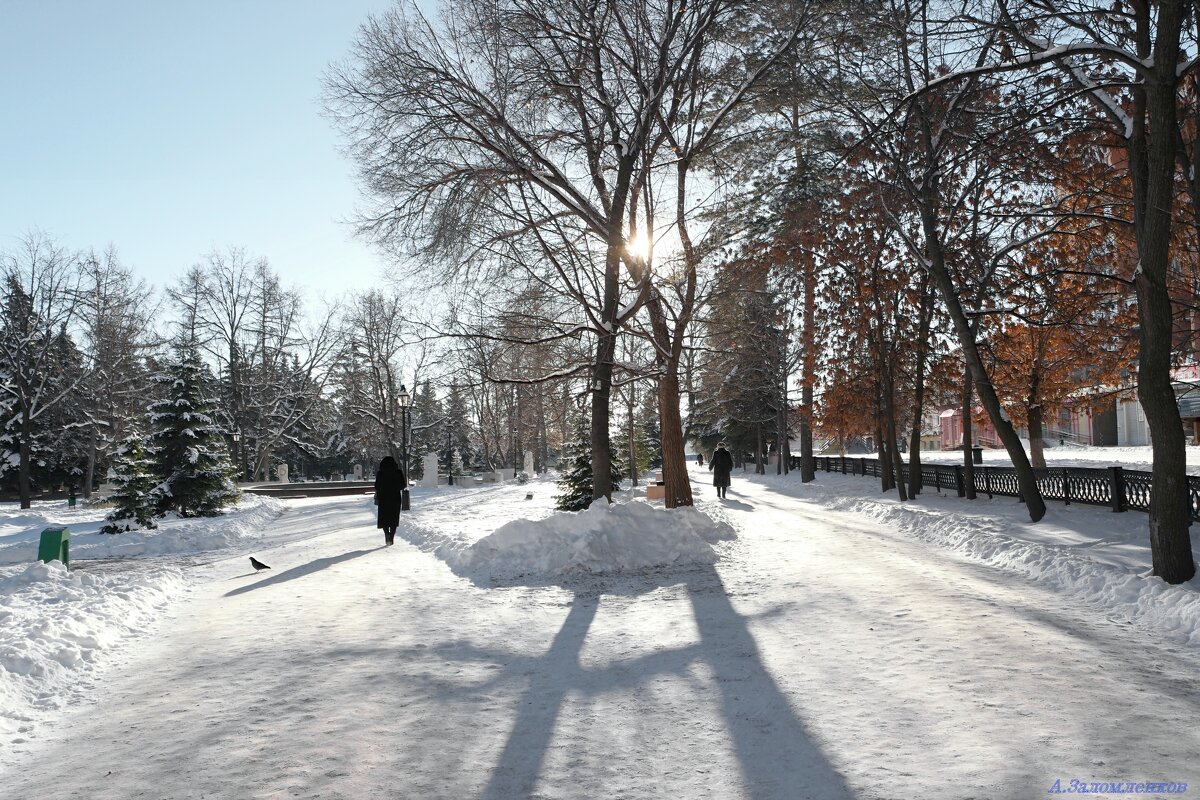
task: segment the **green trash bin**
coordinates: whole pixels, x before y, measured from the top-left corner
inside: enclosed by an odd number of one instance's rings
[[[65,566],[69,568],[69,529],[65,527],[53,527],[42,530],[38,555],[39,560],[45,562],[56,560],[61,560]]]

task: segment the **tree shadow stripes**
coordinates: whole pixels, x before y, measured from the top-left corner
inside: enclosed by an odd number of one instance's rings
[[[482,796],[488,800],[534,796],[556,724],[569,692],[589,693],[646,684],[656,675],[685,673],[688,663],[705,662],[714,676],[726,730],[734,746],[746,798],[753,800],[841,800],[855,796],[812,738],[784,693],[767,670],[745,619],[735,611],[717,571],[710,565],[671,579],[664,575],[658,585],[686,584],[701,641],[683,647],[657,651],[633,662],[613,664],[599,671],[580,665],[580,653],[597,612],[599,595],[576,593],[567,616],[548,650],[540,657],[523,661],[523,670],[532,677],[518,704],[516,719]],[[679,719],[678,725],[689,725],[688,719]]]

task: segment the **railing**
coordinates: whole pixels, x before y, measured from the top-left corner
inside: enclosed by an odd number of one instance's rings
[[[264,483],[240,486],[243,492],[274,497],[282,499],[293,499],[311,497],[368,494],[373,492],[374,486],[373,481],[334,481],[328,482]]]
[[[1151,473],[1114,466],[1103,468],[1062,467],[1033,470],[1043,499],[1110,507],[1118,512],[1134,509],[1149,510],[1151,487]],[[1015,468],[974,465],[974,486],[977,494],[1020,497]],[[814,456],[816,470],[881,478],[881,463],[876,457]],[[959,497],[966,496],[964,465],[937,465],[921,464],[922,485],[940,491],[955,491]],[[1188,476],[1188,505],[1192,519],[1200,520],[1200,476]],[[906,462],[901,469],[902,481],[908,482],[909,466]],[[800,469],[800,456],[792,456],[793,468]]]
[[[1091,446],[1091,439],[1090,435],[1073,432],[1069,429],[1047,428],[1044,432],[1042,438],[1044,442],[1051,443],[1057,441],[1061,444],[1069,444],[1085,446]]]

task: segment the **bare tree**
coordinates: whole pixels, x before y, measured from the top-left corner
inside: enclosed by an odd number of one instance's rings
[[[981,55],[973,68],[953,70],[944,77],[929,76],[922,92],[983,73],[1026,73],[1031,83],[1044,88],[1050,78],[1046,66],[1058,77],[1051,90],[1040,89],[1041,106],[1059,127],[1104,132],[1103,140],[1119,152],[1132,195],[1132,224],[1136,237],[1137,265],[1133,277],[1139,312],[1138,397],[1150,428],[1154,452],[1149,528],[1154,573],[1169,583],[1184,583],[1196,574],[1189,533],[1191,514],[1184,437],[1171,376],[1175,311],[1171,294],[1172,232],[1180,195],[1177,180],[1177,162],[1190,163],[1189,138],[1180,127],[1180,103],[1196,103],[1193,87],[1199,67],[1195,4],[1184,0],[1114,4],[1088,0],[998,0],[970,5],[971,15],[1000,47]],[[1091,114],[1080,114],[1079,98],[1090,105]],[[1196,174],[1188,174],[1188,184],[1196,183]]]
[[[193,266],[169,293],[181,313],[178,336],[185,341],[194,341],[215,365],[221,388],[226,427],[239,433],[234,460],[240,476],[268,480],[276,452],[285,443],[310,449],[312,442],[303,442],[303,433],[330,376],[330,367],[341,347],[336,308],[325,309],[312,323],[306,322],[300,292],[285,288],[266,259],[249,256],[243,249],[232,248],[207,255],[202,263]]]
[[[91,497],[97,464],[105,461],[113,444],[123,438],[125,423],[145,410],[147,389],[151,380],[144,361],[161,342],[154,327],[159,305],[151,288],[121,263],[115,248],[110,246],[103,254],[90,253],[82,259],[81,314],[82,343],[90,375],[82,387],[87,399],[88,427],[88,458],[82,486],[83,497]]]
[[[439,31],[411,5],[369,21],[362,29],[354,53],[356,64],[336,70],[329,79],[330,106],[347,133],[367,188],[381,203],[364,221],[364,230],[393,245],[414,236],[427,252],[461,263],[484,246],[526,236],[541,244],[566,292],[580,303],[595,342],[590,379],[594,497],[609,496],[609,417],[616,337],[648,295],[650,273],[631,256],[630,240],[637,234],[637,196],[648,188],[666,137],[663,129],[688,111],[688,94],[722,24],[753,9],[752,4],[722,0],[578,3],[573,0],[514,0],[501,4],[479,0],[462,0],[449,6]],[[622,264],[633,278],[631,298],[621,301]]]
[[[427,343],[412,343],[407,339],[406,317],[401,299],[397,294],[371,290],[354,298],[347,307],[343,322],[342,339],[345,345],[342,353],[343,369],[352,373],[353,381],[342,388],[352,390],[346,400],[349,413],[368,422],[375,435],[383,439],[388,455],[399,458],[402,445],[400,393],[401,386],[415,393],[422,381],[430,353]],[[410,372],[410,378],[405,378],[406,371]]]
[[[1033,183],[1033,172],[1016,168],[1021,152],[1015,144],[1021,133],[1022,108],[995,86],[970,78],[923,93],[916,91],[956,65],[971,66],[987,52],[987,41],[974,61],[961,53],[953,36],[961,31],[939,29],[931,17],[933,5],[925,0],[893,0],[877,18],[884,47],[869,54],[852,50],[844,54],[843,70],[858,77],[863,102],[846,106],[863,133],[863,145],[871,155],[863,164],[880,188],[880,195],[896,231],[921,269],[927,271],[950,318],[977,393],[1014,466],[1021,495],[1032,521],[1039,521],[1046,512],[1028,456],[1003,407],[983,361],[972,317],[982,312],[963,303],[971,282],[985,285],[1006,257],[1046,232],[1045,225],[1026,232],[1022,224],[1036,215],[1023,213],[1002,189],[1017,175]],[[971,248],[989,252],[988,267],[972,275],[967,269]]]

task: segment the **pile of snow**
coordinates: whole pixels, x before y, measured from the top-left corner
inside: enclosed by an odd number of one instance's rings
[[[32,509],[0,512],[0,564],[28,563],[36,558],[41,531],[46,527],[65,526],[70,530],[70,560],[205,552],[234,546],[260,536],[286,507],[279,499],[244,494],[237,504],[217,517],[183,519],[174,515],[158,521],[159,527],[153,530],[138,530],[115,534],[103,534],[98,531],[105,523],[106,508],[100,507],[69,509],[61,502],[35,503]]]
[[[538,520],[518,519],[506,523],[471,544],[445,539],[432,548],[457,573],[481,579],[533,576],[549,578],[587,573],[603,574],[662,567],[715,563],[719,557],[710,544],[736,537],[733,526],[696,508],[662,509],[641,500],[610,504],[596,503],[583,512],[556,512]],[[410,528],[406,533],[420,535],[419,531]]]
[[[68,571],[60,562],[35,563],[22,567],[0,567],[0,736],[13,743],[23,743],[35,720],[70,704],[74,698],[85,695],[117,647],[157,624],[164,608],[179,598],[186,586],[179,568],[162,567],[91,574],[83,570]]]

